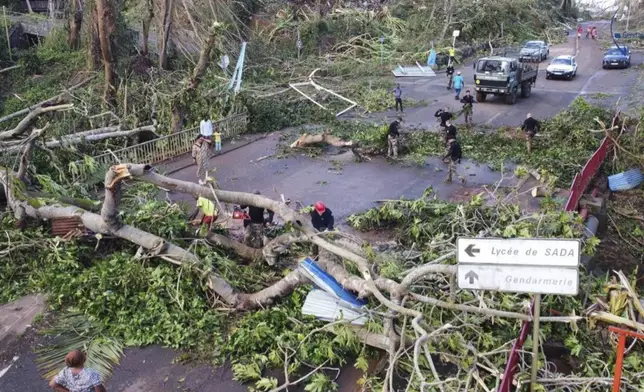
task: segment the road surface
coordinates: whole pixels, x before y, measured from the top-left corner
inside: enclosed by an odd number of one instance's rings
[[[628,96],[638,80],[639,72],[632,70],[602,70],[601,65],[604,51],[599,42],[582,38],[577,56],[578,68],[577,76],[572,80],[545,80],[545,68],[556,55],[575,55],[575,41],[572,33],[567,43],[551,46],[549,58],[539,65],[540,72],[536,83],[529,98],[518,98],[516,103],[510,106],[502,102],[501,97],[489,96],[487,102],[474,105],[474,122],[497,127],[502,125],[517,126],[521,124],[527,113],[531,113],[538,118],[547,118],[553,116],[568,106],[580,95],[585,99],[607,105],[613,105],[619,98]],[[428,79],[414,78],[399,78],[396,82],[400,83],[405,97],[430,103],[428,107],[412,107],[405,110],[404,118],[406,126],[434,129],[437,125],[433,113],[440,108],[447,106],[455,110],[460,109],[461,104],[454,100],[454,93],[446,89],[447,80],[444,73],[439,73],[437,77]],[[460,69],[465,82],[465,89],[471,88],[474,96],[474,71],[471,61]],[[390,111],[368,115],[368,119],[377,121],[392,120],[396,115],[396,111]],[[641,64],[644,59],[644,54],[634,52],[632,59],[633,67]],[[597,27],[601,34],[608,35],[609,22],[597,22]],[[342,118],[354,118],[350,113]],[[601,95],[599,100],[596,95]]]

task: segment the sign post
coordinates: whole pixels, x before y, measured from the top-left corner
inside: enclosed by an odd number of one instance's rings
[[[382,67],[383,55],[383,49],[385,38],[384,36],[381,36],[379,39],[381,45],[380,46],[380,64]]]
[[[508,239],[486,238],[459,238],[457,242],[458,276],[458,284],[460,289],[485,290],[507,292],[530,293],[535,295],[533,318],[533,335],[531,385],[531,391],[535,392],[538,366],[541,294],[570,295],[578,295],[579,275],[578,269],[580,261],[581,245],[580,240],[568,239]]]
[[[456,39],[460,34],[460,30],[453,30],[453,35],[452,33],[453,39],[452,46],[450,49],[449,53],[448,66],[450,66],[452,62],[453,54],[455,51],[455,43]]]
[[[530,388],[531,392],[536,392],[536,383],[538,367],[539,343],[540,317],[541,294],[536,294],[534,300],[533,333],[532,340],[533,338],[532,356],[531,379],[531,386]]]

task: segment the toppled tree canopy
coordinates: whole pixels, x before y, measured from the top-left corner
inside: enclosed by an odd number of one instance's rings
[[[360,230],[384,228],[395,231],[401,253],[381,253],[341,233],[319,235],[312,230],[308,218],[286,205],[258,195],[214,190],[219,202],[260,206],[277,212],[288,228],[278,253],[261,251],[279,260],[275,267],[264,267],[262,262],[247,267],[234,262],[236,246],[214,247],[198,239],[186,239],[186,220],[177,206],[156,200],[156,187],[214,199],[211,188],[169,178],[155,173],[150,166],[125,164],[112,167],[105,175],[105,194],[100,215],[47,198],[29,196],[23,183],[14,174],[0,171],[0,178],[16,220],[28,219],[32,228],[23,233],[6,226],[11,238],[2,251],[9,263],[2,264],[2,275],[16,294],[40,288],[63,300],[55,305],[62,310],[73,304],[98,325],[101,333],[131,344],[162,343],[177,347],[224,347],[222,354],[232,354],[236,379],[277,387],[277,380],[261,376],[265,367],[288,367],[290,375],[311,373],[306,383],[333,386],[320,367],[341,365],[347,356],[358,355],[357,366],[362,368],[373,352],[361,341],[389,350],[389,369],[369,382],[375,390],[402,373],[414,390],[437,381],[447,391],[469,390],[477,379],[490,387],[496,383],[506,357],[504,347],[516,336],[521,320],[531,319],[525,312],[528,296],[475,293],[455,289],[454,242],[460,236],[545,237],[580,237],[582,232],[581,217],[548,210],[525,216],[516,206],[500,205],[483,206],[481,194],[464,206],[437,200],[430,189],[418,200],[389,201],[379,208],[349,219],[349,223]],[[569,378],[543,373],[540,381],[546,388],[590,386],[603,383],[610,377],[596,362],[597,354],[612,350],[610,346],[598,343],[603,330],[583,320],[577,299],[545,296],[544,309],[550,309],[542,318],[548,341],[560,341],[571,351],[576,375]],[[365,329],[356,330],[338,322],[327,328],[299,313],[308,283],[293,263],[299,254],[307,254],[307,242],[321,247],[319,263],[348,289],[369,299],[369,308],[376,310]],[[41,219],[78,216],[92,235],[70,242],[42,241]],[[131,296],[146,298],[146,292],[168,286],[173,288],[153,302],[130,301]],[[625,386],[635,391],[639,386],[634,371],[625,373]],[[83,265],[99,248],[111,255],[105,260]],[[585,243],[584,252],[593,253],[599,241],[593,237]],[[96,286],[83,283],[97,279],[97,274],[113,276]],[[588,314],[592,319],[606,320],[603,307]],[[266,309],[230,315],[231,308],[252,310],[260,306]],[[231,315],[234,321],[229,330],[221,327]],[[122,189],[123,181],[133,181],[135,186]],[[38,257],[30,255],[17,249],[32,249]],[[151,317],[161,317],[163,322],[148,323]],[[9,226],[15,221],[5,215],[3,222]],[[70,294],[69,278],[77,283]],[[220,252],[233,250],[232,259]],[[180,327],[164,329],[166,322]],[[293,243],[304,243],[304,248],[293,247]],[[596,279],[583,274],[583,281]]]

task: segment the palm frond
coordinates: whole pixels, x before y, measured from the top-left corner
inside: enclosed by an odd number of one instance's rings
[[[79,349],[86,353],[87,359],[85,366],[98,372],[102,380],[106,380],[112,373],[113,366],[119,363],[122,356],[124,347],[122,342],[117,339],[108,338],[101,335],[100,330],[96,328],[86,316],[78,313],[70,313],[61,317],[55,326],[42,333],[54,336],[53,344],[37,351],[36,363],[44,378],[49,379],[65,368],[64,358],[70,351]]]

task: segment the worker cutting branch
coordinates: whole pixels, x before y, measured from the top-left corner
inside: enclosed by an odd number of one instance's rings
[[[207,228],[207,230],[212,230],[214,223],[218,216],[216,207],[212,201],[203,197],[196,197],[197,202],[195,210],[190,214],[189,219],[193,225],[200,225]],[[201,214],[201,218],[197,217]]]
[[[247,217],[243,222],[245,230],[244,243],[248,246],[255,248],[262,248],[266,241],[264,230],[266,225],[272,224],[274,216],[274,212],[261,207],[258,207],[250,205],[242,205],[239,207],[243,210],[248,209],[248,213]],[[261,194],[259,190],[255,190],[253,194],[258,195]],[[267,218],[264,214],[267,213]]]

